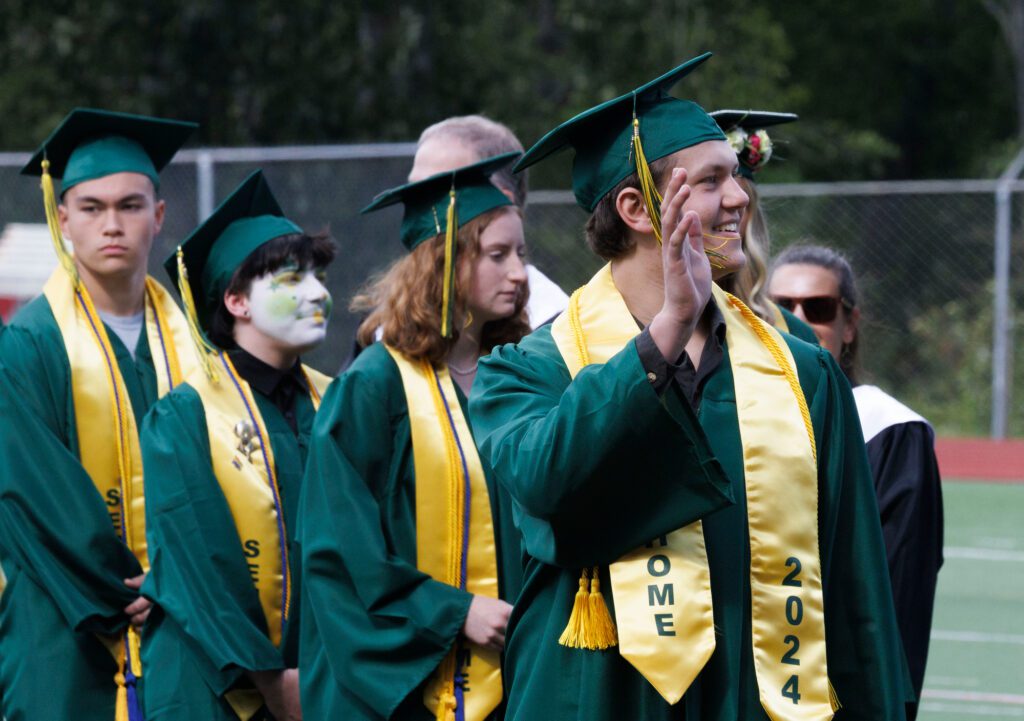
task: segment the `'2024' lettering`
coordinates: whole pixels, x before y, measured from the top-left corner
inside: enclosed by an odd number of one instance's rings
[[[803,619],[803,604],[800,596],[792,595],[786,599],[785,612],[787,622],[794,627],[800,626]],[[781,663],[790,665],[799,666],[801,661],[796,657],[800,647],[800,638],[794,634],[787,634],[783,640],[787,648],[781,659]],[[797,557],[789,557],[785,563],[786,567],[791,569],[782,582],[783,586],[799,588],[803,586],[799,577],[803,566]],[[792,674],[784,685],[781,691],[782,696],[791,700],[793,704],[798,704],[801,697],[799,690],[799,674]]]

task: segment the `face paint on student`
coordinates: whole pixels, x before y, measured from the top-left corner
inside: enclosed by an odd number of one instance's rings
[[[253,280],[249,296],[250,310],[253,326],[261,332],[299,350],[309,349],[323,341],[332,306],[331,297],[323,283],[324,277],[322,270],[302,269],[295,265],[288,265]]]

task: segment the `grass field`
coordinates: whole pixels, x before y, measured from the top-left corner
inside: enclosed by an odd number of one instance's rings
[[[1001,718],[1024,718],[1024,483],[995,483],[943,482],[945,518],[945,564],[940,572],[930,652],[919,719],[923,721],[977,721]]]

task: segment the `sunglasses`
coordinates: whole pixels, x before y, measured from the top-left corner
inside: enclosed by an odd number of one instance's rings
[[[772,298],[781,308],[794,313],[797,307],[802,307],[804,316],[809,323],[828,323],[834,320],[841,305],[848,312],[853,306],[843,299],[830,296],[814,296],[801,298],[782,296],[773,296]]]

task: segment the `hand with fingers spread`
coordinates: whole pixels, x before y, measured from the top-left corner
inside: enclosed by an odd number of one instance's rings
[[[499,650],[504,649],[506,629],[512,606],[506,602],[502,600],[474,594],[462,631],[463,635],[469,640],[479,645],[489,647]]]
[[[140,630],[147,619],[153,605],[152,601],[142,596],[140,596],[124,609],[124,613],[129,616],[131,624]],[[145,574],[142,574],[129,579],[124,579],[125,585],[136,591],[140,589],[142,584],[145,579]]]
[[[661,208],[663,245],[662,256],[664,279],[664,304],[650,324],[650,335],[666,360],[672,364],[680,357],[710,297],[712,277],[710,263],[705,253],[701,221],[695,211],[683,212],[683,206],[690,195],[691,189],[686,183],[687,175],[685,169],[677,168],[673,171]]]

